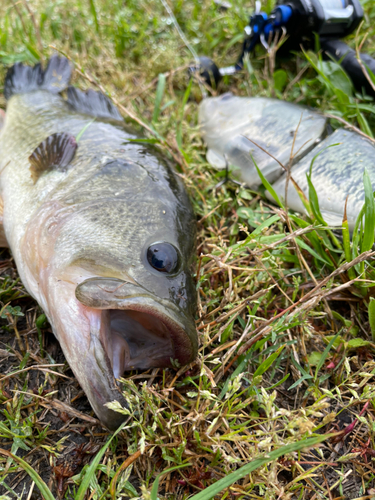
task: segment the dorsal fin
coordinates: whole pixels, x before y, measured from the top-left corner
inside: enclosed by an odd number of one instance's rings
[[[27,66],[21,63],[17,63],[8,70],[4,84],[4,95],[7,100],[13,95],[28,93],[37,90],[45,90],[52,93],[58,93],[64,90],[68,86],[71,77],[72,69],[68,59],[54,54],[50,59],[44,72],[40,63],[33,67]]]
[[[70,86],[67,92],[68,98],[68,102],[76,111],[90,115],[94,117],[111,119],[123,122],[123,118],[117,108],[109,98],[100,92],[90,89],[84,92],[74,87]]]
[[[67,133],[56,133],[51,135],[44,140],[39,145],[29,157],[31,175],[34,185],[42,173],[54,169],[61,171],[65,171],[70,163],[73,159],[77,148],[77,143],[74,137]]]

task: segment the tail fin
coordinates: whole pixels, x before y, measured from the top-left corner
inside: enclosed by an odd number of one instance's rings
[[[9,69],[6,75],[4,86],[4,95],[7,101],[12,95],[27,93],[37,90],[45,90],[54,93],[58,93],[64,90],[69,84],[72,72],[72,68],[67,58],[53,55],[50,59],[44,71],[39,63],[33,67],[26,66],[21,63],[17,63]]]

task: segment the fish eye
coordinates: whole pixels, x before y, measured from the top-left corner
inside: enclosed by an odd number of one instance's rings
[[[150,245],[147,250],[147,259],[150,265],[156,270],[160,272],[167,273],[172,273],[176,271],[178,267],[179,261],[179,257],[177,249],[171,244],[165,242],[161,242]]]

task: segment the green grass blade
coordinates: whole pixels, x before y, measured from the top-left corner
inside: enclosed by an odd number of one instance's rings
[[[152,487],[150,496],[151,500],[158,500],[158,495],[157,497],[160,479],[162,476],[170,472],[175,471],[175,470],[184,468],[191,467],[190,463],[186,464],[183,464],[167,469],[158,475],[155,480]]]
[[[346,261],[349,262],[352,260],[351,250],[350,245],[350,235],[348,222],[347,217],[347,202],[348,198],[347,198],[345,203],[344,214],[342,225],[343,247]],[[356,276],[354,268],[349,268],[348,271],[348,275],[351,280],[356,278]]]
[[[187,103],[191,93],[192,83],[193,85],[193,80],[194,79],[190,78],[189,83],[184,94],[183,100],[182,103],[182,108],[181,106],[182,113]]]
[[[290,374],[291,373],[287,373],[283,378],[271,386],[267,388],[268,391],[272,391],[275,388],[281,385],[289,378]]]
[[[341,334],[341,329],[330,341],[323,352],[316,367],[315,374],[315,380],[317,379],[319,371],[322,367],[327,357],[332,346],[336,340],[339,335]]]
[[[324,81],[329,89],[332,90],[333,86],[329,79],[321,69],[318,64],[319,60],[317,56],[316,58],[316,62],[312,56],[314,55],[309,53],[303,50],[303,54],[307,60],[314,69],[321,77]]]
[[[308,374],[305,374],[289,387],[288,390],[289,391],[293,389],[299,385],[305,380],[311,380],[313,378],[312,375]]]
[[[182,126],[184,115],[184,110],[190,95],[193,81],[192,77],[189,82],[188,86],[184,94],[184,95],[181,108],[181,114],[180,119],[177,125],[176,136],[176,141],[181,151],[182,147]]]
[[[363,219],[365,211],[365,206],[364,204],[360,212],[357,217],[353,232],[352,241],[352,259],[356,258],[359,254],[358,250],[359,250],[360,243],[362,238],[362,233]],[[354,267],[357,269],[358,272],[359,266],[360,265]]]
[[[311,180],[311,174],[306,174],[309,190],[309,196],[310,206],[314,216],[317,221],[321,224],[326,226],[327,224],[324,219],[320,211],[320,209],[318,197],[314,186]]]
[[[159,74],[157,87],[155,99],[154,109],[152,118],[152,122],[156,122],[157,121],[160,114],[161,109],[161,105],[164,94],[165,89],[166,79],[165,75],[163,73]]]
[[[84,476],[80,486],[75,497],[75,500],[84,500],[87,491],[89,487],[90,483],[96,472],[97,466],[98,468],[99,463],[114,437],[120,432],[126,423],[125,421],[115,433],[111,436],[103,447],[99,451],[88,468]]]
[[[373,341],[375,341],[375,299],[372,297],[370,297],[370,300],[368,308],[368,312],[369,320],[371,331]]]
[[[151,138],[143,139],[139,138],[133,139],[127,138],[127,142],[133,143],[148,144],[160,144],[160,140],[155,138]]]
[[[329,266],[332,267],[332,262],[323,254],[321,255],[319,254],[302,240],[301,238],[297,237],[296,236],[295,241],[298,243],[299,247],[307,251],[314,257],[320,261],[323,262]]]
[[[324,148],[315,155],[312,160],[310,164],[309,173],[306,175],[309,188],[309,198],[310,206],[314,216],[318,221],[321,225],[327,225],[322,215],[320,210],[318,197],[314,186],[311,179],[313,166],[317,158],[326,150],[333,147],[340,145],[342,143],[335,143]]]
[[[6,450],[0,449],[0,454],[4,455],[12,459],[20,465],[24,470],[31,478],[39,489],[45,500],[56,500],[49,489],[46,483],[42,479],[36,471],[26,462],[22,459]]]
[[[330,435],[323,435],[310,438],[294,443],[283,446],[278,449],[268,453],[266,457],[264,456],[258,458],[243,466],[236,471],[221,479],[202,491],[190,498],[190,500],[211,500],[216,495],[236,482],[260,467],[279,458],[284,455],[298,451],[304,448],[310,448],[322,442],[330,437]],[[156,500],[156,497],[151,499]]]
[[[366,118],[361,112],[359,109],[358,104],[356,104],[357,114],[357,119],[359,124],[362,131],[368,135],[368,136],[373,138],[374,137],[371,129],[368,123]]]
[[[276,352],[266,358],[266,360],[262,363],[260,365],[255,372],[253,376],[253,379],[257,378],[256,377],[261,375],[267,371],[269,367],[273,364],[281,353],[284,347],[284,345],[283,345],[279,348],[278,348]]]
[[[31,44],[30,43],[26,43],[27,48],[32,56],[35,60],[35,62],[40,60],[41,56],[41,55],[37,49]]]
[[[263,230],[263,229],[267,228],[280,220],[280,216],[278,215],[273,215],[260,224],[250,235],[249,237],[252,239],[261,234]]]
[[[84,133],[91,125],[96,119],[95,117],[94,119],[90,120],[81,130],[77,135],[76,138],[76,142],[78,143]]]
[[[328,246],[329,242],[326,241],[323,243],[322,238],[318,232],[318,231],[314,230],[309,233],[305,234],[305,238],[309,240],[312,245],[314,249],[329,266],[333,263],[329,260],[327,260],[327,255],[325,251],[324,243]],[[309,227],[310,223],[292,214],[289,215],[291,220],[297,224],[300,228],[304,228]],[[326,230],[331,237],[332,237],[330,229],[324,229],[325,232]],[[341,244],[339,244],[339,248],[341,249]],[[336,243],[335,238],[334,241]]]
[[[364,231],[362,243],[361,248],[361,252],[367,251],[371,249],[374,243],[375,233],[375,204],[372,186],[370,177],[366,168],[364,170],[363,178],[365,194],[365,218]]]
[[[92,15],[94,19],[95,27],[97,33],[99,33],[100,29],[98,19],[96,7],[94,1],[95,0],[89,0],[90,4],[90,10]]]
[[[357,217],[353,232],[353,244],[354,242],[354,236],[360,232],[360,225],[361,227],[363,217],[365,213],[365,205],[363,205]]]
[[[240,356],[239,360],[239,364],[235,370],[232,374],[225,382],[222,390],[218,398],[221,400],[223,399],[228,389],[229,383],[233,380],[240,374],[245,371],[247,363],[253,354],[252,350],[251,350],[244,356]]]
[[[281,219],[279,215],[273,215],[264,221],[248,236],[246,238],[243,242],[239,244],[237,248],[240,249],[247,247],[249,244],[251,242],[258,236],[262,234],[263,229],[267,228]]]
[[[278,205],[282,208],[284,208],[284,206],[277,194],[271,185],[265,177],[258,167],[253,155],[250,155],[253,162],[255,166],[259,176],[264,186],[271,195]]]
[[[304,207],[307,214],[310,218],[311,219],[313,219],[313,215],[309,200],[308,199],[297,183],[293,181],[292,177],[290,180],[291,180],[298,195]]]

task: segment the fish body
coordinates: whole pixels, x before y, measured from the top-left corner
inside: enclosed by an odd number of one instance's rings
[[[208,147],[207,160],[216,168],[225,168],[225,161],[240,169],[240,177],[248,186],[256,188],[262,183],[254,166],[253,157],[262,172],[281,199],[285,199],[286,172],[274,158],[287,167],[292,150],[294,155],[291,171],[292,177],[308,198],[309,192],[306,174],[309,174],[311,164],[312,181],[318,196],[321,213],[328,224],[338,226],[342,223],[347,198],[347,216],[349,227],[352,231],[364,201],[363,172],[366,167],[375,188],[375,148],[373,143],[354,132],[339,129],[326,137],[326,119],[317,113],[297,105],[274,99],[238,97],[225,94],[223,96],[205,99],[200,103],[199,117],[202,134]],[[287,206],[299,212],[306,212],[292,181],[288,185]],[[266,191],[267,197],[273,202],[272,196]]]
[[[123,127],[119,113],[105,96],[91,91],[85,93],[69,88],[67,102],[58,92],[66,87],[70,77],[70,66],[66,59],[53,56],[46,70],[18,65],[9,72],[5,85],[5,94],[8,99],[5,123],[0,133],[0,185],[3,204],[3,230],[24,285],[44,310],[68,362],[99,418],[110,428],[117,427],[123,417],[103,405],[114,400],[126,405],[115,381],[127,370],[182,365],[194,360],[197,352],[197,333],[194,325],[195,291],[191,270],[195,249],[195,218],[182,182],[160,152],[150,145],[136,142],[137,135]]]
[[[347,205],[346,210],[349,229],[353,231],[357,217],[365,201],[363,178],[364,169],[366,168],[375,188],[375,147],[370,141],[356,133],[342,128],[327,137],[313,150],[291,168],[292,177],[307,196],[309,191],[306,174],[308,174],[313,160],[311,179],[317,193],[320,208],[323,218],[329,225],[338,226],[342,225],[346,201]],[[300,198],[291,181],[288,185],[287,203],[289,207],[301,213],[305,210]],[[285,192],[286,176],[282,177],[272,185],[279,197],[285,198]],[[271,195],[267,194],[271,200]]]
[[[270,183],[276,180],[285,172],[278,162],[254,144],[254,142],[268,152],[283,164],[288,165],[292,147],[297,160],[314,147],[324,136],[326,128],[326,119],[317,113],[301,106],[275,99],[238,97],[228,93],[218,97],[204,99],[201,103],[199,109],[199,122],[203,138],[208,147],[207,159],[210,164],[217,168],[223,169],[227,162],[231,165],[240,169],[240,176],[247,185],[254,188],[258,187],[261,182],[251,157],[253,157],[258,167]],[[295,132],[298,130],[293,148]]]

